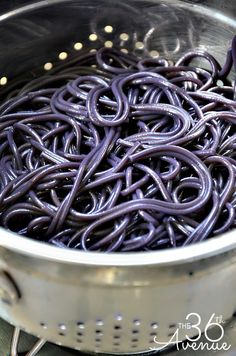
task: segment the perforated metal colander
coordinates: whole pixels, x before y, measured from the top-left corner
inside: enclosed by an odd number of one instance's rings
[[[167,342],[180,323],[184,323],[187,313],[198,313],[202,319],[200,327],[202,331],[212,314],[222,315],[225,320],[231,317],[236,308],[235,292],[236,288],[236,231],[194,246],[165,251],[120,254],[90,253],[61,249],[31,240],[0,229],[0,316],[18,327],[45,340],[87,352],[130,353],[146,351],[155,346],[154,336],[161,342]],[[211,1],[137,0],[131,1],[51,0],[37,2],[21,1],[22,7],[4,12],[4,6],[9,7],[9,1],[1,1],[0,30],[1,41],[0,62],[0,84],[3,88],[18,74],[51,69],[56,62],[65,60],[73,54],[88,48],[93,51],[102,46],[113,46],[124,51],[133,51],[141,55],[164,56],[174,60],[187,50],[196,47],[209,50],[221,63],[236,29],[236,2]],[[184,339],[186,332],[183,328],[179,330],[180,339]],[[194,335],[194,329],[189,331],[189,336]]]

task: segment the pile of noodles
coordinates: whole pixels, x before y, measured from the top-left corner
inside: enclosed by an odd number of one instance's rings
[[[189,245],[227,231],[236,225],[236,102],[234,98],[234,87],[227,78],[236,59],[235,38],[222,67],[210,53],[197,50],[186,53],[174,64],[163,58],[153,59],[141,59],[131,54],[126,54],[114,49],[102,48],[95,53],[84,53],[38,78],[9,84],[0,108],[0,226],[31,238],[64,247],[95,251],[144,251]],[[203,66],[194,65],[196,58]]]

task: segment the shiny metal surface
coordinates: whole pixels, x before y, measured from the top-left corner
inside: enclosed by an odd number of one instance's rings
[[[9,305],[3,301],[0,302],[0,315],[8,321],[43,339],[80,350],[113,353],[129,353],[148,351],[156,333],[159,341],[166,341],[173,330],[173,325],[184,321],[188,313],[197,312],[202,316],[202,330],[213,313],[223,315],[225,319],[230,318],[236,308],[235,292],[236,288],[236,232],[232,231],[225,235],[194,246],[172,250],[138,254],[130,253],[125,255],[88,253],[61,249],[26,239],[0,229],[0,268],[12,276],[21,294],[20,299]],[[74,55],[73,45],[77,42],[82,43],[84,48],[97,49],[107,41],[111,41],[114,46],[144,55],[165,55],[173,60],[188,49],[196,47],[209,50],[222,62],[236,28],[236,4],[232,1],[137,0],[115,2],[107,0],[96,1],[74,0],[45,0],[40,2],[23,1],[23,6],[13,9],[1,7],[0,22],[1,40],[0,63],[0,76],[7,76],[9,85],[16,74],[42,69],[45,62],[58,62],[58,55],[62,50]],[[113,30],[109,35],[103,31],[106,25],[112,26]],[[96,33],[98,39],[93,43],[89,39],[90,33]],[[128,39],[124,40],[119,36],[127,33]],[[182,329],[181,338],[185,335]]]
[[[32,337],[29,338],[29,335],[21,332],[19,328],[12,329],[7,323],[0,319],[0,338],[4,334],[6,338],[4,347],[0,344],[0,352],[5,353],[11,350],[11,356],[17,356],[18,352],[23,352],[25,353],[34,352],[35,348],[41,346],[41,352],[37,353],[38,356],[53,356],[57,355],[64,356],[72,355],[77,356],[85,356],[85,354],[68,349],[60,348],[56,345],[44,343],[44,340],[36,340]],[[224,336],[219,344],[220,347],[224,342],[231,346],[227,352],[221,349],[210,352],[206,349],[199,349],[197,352],[190,349],[185,350],[180,348],[181,349],[177,350],[173,347],[167,350],[161,352],[151,351],[147,353],[142,353],[140,356],[192,356],[197,354],[197,356],[209,356],[209,354],[214,354],[214,356],[235,356],[236,352],[236,317],[234,316],[224,327]],[[211,337],[217,339],[219,335],[219,331],[216,327],[211,330]],[[203,334],[197,344],[204,343],[208,341]],[[22,347],[22,340],[26,340],[26,337],[30,339],[27,344]],[[108,354],[105,356],[109,356]]]
[[[10,276],[2,271],[0,271],[0,299],[1,299],[3,303],[11,305],[17,303],[20,297],[19,292],[16,287],[14,282]]]

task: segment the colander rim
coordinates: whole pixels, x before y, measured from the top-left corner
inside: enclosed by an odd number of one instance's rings
[[[113,252],[108,253],[104,252],[96,252],[84,251],[67,248],[62,248],[28,238],[17,234],[0,227],[0,249],[3,248],[13,251],[22,255],[28,256],[44,260],[48,260],[61,263],[96,266],[124,266],[122,267],[153,265],[159,266],[183,264],[214,257],[218,255],[233,251],[236,247],[236,229],[205,241],[194,244],[189,246],[144,252],[129,252],[125,253]],[[137,258],[138,255],[142,258]]]

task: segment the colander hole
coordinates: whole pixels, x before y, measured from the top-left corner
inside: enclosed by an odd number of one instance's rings
[[[107,25],[104,27],[104,31],[107,33],[112,33],[113,31],[113,27],[111,25]]]
[[[114,325],[114,329],[116,330],[120,330],[121,328],[121,326],[119,325]]]
[[[135,334],[139,333],[139,330],[135,329],[134,330],[133,328],[132,333]]]
[[[97,68],[97,65],[94,64],[90,66],[93,68]]]
[[[96,321],[96,325],[101,326],[105,325],[104,324],[103,320],[101,319],[97,319]]]
[[[139,50],[142,50],[144,47],[144,43],[140,41],[137,41],[135,44],[135,48]]]
[[[107,40],[104,44],[104,46],[108,48],[112,48],[113,46],[113,42],[108,40],[108,42]]]
[[[217,80],[217,84],[216,82],[217,86],[222,87],[224,86],[224,84],[222,80]]]
[[[138,339],[137,338],[133,338],[135,339],[130,340],[134,343],[138,342]]]
[[[118,321],[122,321],[123,318],[121,314],[119,313],[118,313],[115,315],[115,319]]]
[[[51,70],[53,68],[53,64],[50,62],[48,62],[44,64],[44,70],[47,71]]]
[[[80,42],[76,42],[74,45],[74,49],[77,50],[81,50],[83,48],[83,44]]]
[[[149,340],[150,345],[151,344],[155,342],[155,340],[151,340],[153,339]]]
[[[174,336],[174,332],[170,332],[168,335],[168,337],[170,337]]]
[[[65,336],[65,333],[63,332],[59,332],[58,335],[61,336]]]
[[[133,348],[137,348],[137,345],[134,344],[130,346]]]
[[[89,40],[92,41],[96,41],[98,37],[97,36],[95,33],[93,33],[89,35]]]
[[[194,274],[194,272],[192,271],[191,272],[190,270],[189,275],[191,278]]]
[[[47,328],[47,324],[43,322],[40,322],[40,326],[44,328],[45,330]],[[21,329],[22,329],[22,328],[21,327]]]
[[[174,323],[173,323],[169,325],[170,330],[171,329],[176,327],[177,325]]]
[[[95,330],[95,333],[99,336],[103,336],[103,332],[100,330]]]
[[[66,330],[66,325],[62,323],[59,323],[58,325],[59,329],[64,330]]]
[[[150,51],[149,53],[152,58],[158,58],[159,56],[159,52],[155,50]]]
[[[0,78],[0,85],[4,86],[5,85],[6,85],[8,80],[7,77],[4,76]]]
[[[141,323],[139,319],[134,319],[133,322],[134,325],[139,326]]]
[[[101,339],[100,338],[96,338],[95,341],[96,342],[101,342]]]
[[[85,328],[85,324],[82,322],[77,322],[77,326],[81,329],[84,329]]]
[[[157,337],[157,333],[155,332],[151,332],[150,335],[151,336],[155,337],[156,335]]]
[[[77,332],[78,337],[79,336],[83,336],[83,333],[81,332]]]
[[[66,52],[61,52],[58,57],[59,57],[60,60],[64,60],[68,57],[68,53]]]
[[[120,335],[113,335],[113,338],[116,339],[120,339]]]
[[[114,341],[113,346],[120,346],[120,343],[119,342],[115,342]]]
[[[80,339],[77,339],[76,341],[77,343],[81,343],[84,342]]]
[[[154,329],[158,328],[158,323],[154,322],[152,324],[151,322],[151,327]]]
[[[129,35],[126,33],[121,33],[120,35],[120,39],[123,41],[128,41],[129,39]]]
[[[97,49],[93,48],[92,49],[91,48],[89,52],[92,53],[96,53],[97,51]]]
[[[120,51],[127,54],[128,52],[129,51],[125,48],[121,48],[121,50]]]

